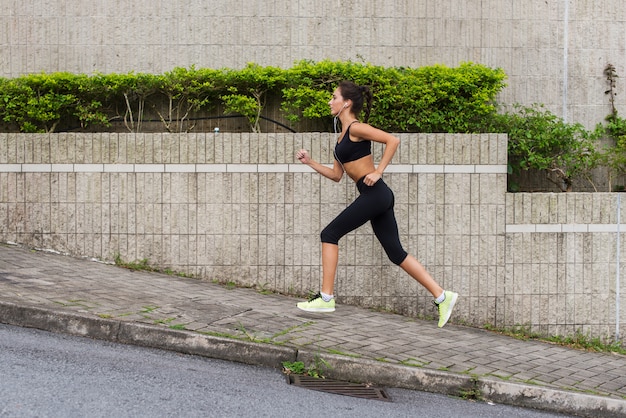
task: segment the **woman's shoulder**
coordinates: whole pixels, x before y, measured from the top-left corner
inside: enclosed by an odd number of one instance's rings
[[[397,137],[387,132],[368,124],[368,123],[360,122],[362,123],[355,123],[352,127],[350,134],[351,137],[355,137],[361,140],[365,140],[386,143]]]
[[[362,137],[364,139],[371,139],[367,137],[382,132],[380,129],[374,127],[368,123],[359,121],[355,121],[354,123],[349,126],[351,134],[358,137]]]

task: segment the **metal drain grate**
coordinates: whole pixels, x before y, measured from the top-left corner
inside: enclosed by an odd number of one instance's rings
[[[288,383],[294,385],[313,390],[336,394],[360,398],[387,401],[392,401],[383,389],[362,384],[352,383],[329,379],[324,379],[298,375],[287,375]]]

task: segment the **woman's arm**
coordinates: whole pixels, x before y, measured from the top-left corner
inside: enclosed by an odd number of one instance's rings
[[[300,162],[309,166],[322,175],[336,182],[338,182],[342,179],[344,171],[342,167],[337,160],[334,160],[334,164],[332,168],[328,167],[317,162],[311,159],[309,155],[307,150],[301,149],[296,154],[296,156]]]

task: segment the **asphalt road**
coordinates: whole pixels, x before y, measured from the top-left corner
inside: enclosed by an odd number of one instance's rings
[[[333,416],[366,418],[395,417],[551,417],[562,416],[533,410],[455,399],[440,395],[392,388],[386,390],[393,401],[368,400],[319,392],[288,385],[285,376],[277,370],[133,346],[129,346],[10,326],[0,325],[0,417],[305,417]]]

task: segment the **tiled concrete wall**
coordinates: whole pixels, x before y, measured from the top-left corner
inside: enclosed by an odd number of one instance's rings
[[[249,62],[286,68],[303,59],[320,60],[325,59],[363,61],[378,65],[416,67],[441,63],[451,66],[467,61],[503,68],[509,77],[508,86],[499,99],[504,103],[544,103],[551,110],[567,119],[593,127],[610,112],[603,69],[612,62],[621,78],[626,74],[626,11],[621,0],[562,0],[548,1],[526,0],[361,0],[255,0],[234,2],[230,0],[132,0],[89,1],[79,0],[0,0],[0,76],[13,77],[26,73],[65,71],[81,73],[141,72],[160,73],[179,67],[241,68]],[[616,100],[620,111],[624,112],[626,85],[618,80]]]
[[[309,289],[318,290],[320,277],[320,253],[319,232],[355,195],[355,185],[347,179],[336,185],[295,160],[295,150],[305,146],[321,162],[332,163],[333,134],[263,135],[210,133],[197,135],[125,134],[0,135],[0,239],[86,256],[112,260],[116,254],[129,261],[147,259],[162,266],[204,278],[233,281],[289,293],[306,293]],[[495,322],[496,289],[502,267],[492,268],[494,260],[502,259],[503,233],[504,194],[492,192],[506,188],[506,136],[401,135],[402,143],[384,178],[395,191],[397,217],[405,246],[425,263],[442,283],[465,294],[465,318],[472,322]],[[341,301],[397,310],[411,314],[434,315],[429,296],[387,260],[368,225],[343,240],[336,291]],[[470,295],[481,288],[487,292],[485,298]]]
[[[503,301],[504,324],[530,323],[539,331],[552,334],[569,335],[579,331],[596,335],[616,335],[616,323],[620,323],[619,335],[624,336],[626,316],[626,197],[623,193],[533,193],[507,194],[506,219],[506,251],[505,296]]]
[[[298,134],[206,134],[179,135],[157,134],[0,134],[0,240],[110,260],[118,254],[126,261],[147,259],[152,263],[209,280],[231,281],[287,293],[302,293],[318,289],[321,275],[319,231],[356,196],[355,185],[347,178],[336,185],[295,160],[295,151],[304,146],[322,163],[331,164],[334,135],[322,133]],[[531,323],[535,329],[550,333],[582,330],[609,336],[615,326],[617,194],[506,194],[506,136],[402,134],[399,150],[384,176],[396,195],[396,215],[405,248],[420,259],[443,286],[462,293],[457,319],[473,325],[494,324],[499,326]],[[430,296],[385,257],[368,224],[342,240],[336,290],[339,302],[393,310],[411,315],[434,316]],[[626,242],[619,254],[624,274]],[[622,295],[622,324],[626,304]],[[375,147],[375,157],[379,157],[382,149]]]

